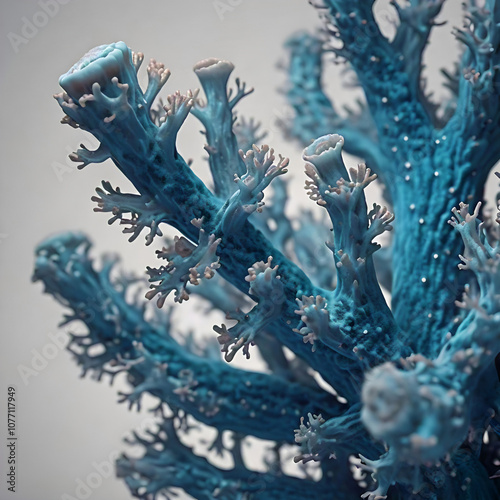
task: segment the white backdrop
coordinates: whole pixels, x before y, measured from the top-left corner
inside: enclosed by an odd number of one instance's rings
[[[129,184],[111,164],[92,165],[78,172],[66,156],[86,140],[83,132],[58,124],[63,114],[51,96],[58,91],[58,78],[91,47],[122,39],[133,49],[165,63],[173,71],[166,92],[198,87],[192,68],[197,61],[214,55],[235,62],[235,74],[257,90],[238,107],[241,114],[257,118],[269,132],[266,142],[291,159],[290,175],[293,179],[292,212],[312,205],[302,188],[304,180],[300,148],[283,140],[274,122],[286,114],[286,106],[278,90],[283,87],[284,75],[275,68],[283,54],[282,43],[288,35],[299,29],[313,29],[320,25],[315,10],[304,0],[148,0],[137,2],[126,0],[24,0],[1,0],[1,99],[2,140],[0,233],[1,291],[1,376],[0,411],[3,416],[0,432],[3,441],[6,429],[6,387],[17,386],[18,464],[18,500],[51,500],[71,497],[83,499],[76,487],[126,446],[120,440],[131,429],[139,427],[148,415],[133,413],[116,403],[116,390],[106,384],[78,378],[79,370],[65,350],[58,348],[54,339],[63,310],[50,297],[42,295],[42,286],[30,284],[35,245],[48,234],[67,229],[79,229],[91,234],[97,252],[114,251],[122,253],[125,267],[139,273],[155,261],[153,249],[144,247],[142,237],[130,245],[118,227],[108,227],[106,215],[92,213],[91,197],[103,178],[127,191]],[[432,87],[442,82],[436,70],[444,64],[451,68],[450,54],[456,54],[456,46],[449,30],[460,21],[460,1],[450,0],[441,18],[453,19],[447,26],[438,29],[433,39],[436,43],[427,58]],[[194,159],[197,170],[205,176],[203,142],[198,123],[192,116],[180,133],[180,153]],[[90,491],[90,499],[129,498],[128,488],[104,469]],[[187,314],[198,306],[189,303],[180,305],[179,321],[209,334],[213,322],[202,315]],[[330,89],[337,102],[348,102],[350,93],[342,90],[335,68],[328,71]],[[6,465],[2,451],[0,498],[9,498],[5,481]],[[386,2],[378,6],[381,18],[392,12]],[[19,372],[27,367],[34,371],[23,380]],[[488,194],[493,202],[494,182]]]

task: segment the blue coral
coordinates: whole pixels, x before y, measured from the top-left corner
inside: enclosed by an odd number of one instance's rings
[[[93,48],[59,80],[64,91],[55,97],[65,113],[63,122],[91,133],[101,142],[96,152],[82,147],[69,157],[81,167],[111,159],[138,191],[125,194],[105,180],[94,198],[97,211],[111,214],[109,224],[119,220],[134,241],[145,229],[147,246],[163,238],[164,224],[180,232],[155,253],[165,264],[147,270],[151,289],[145,295],[158,303],[154,313],[130,292],[144,284],[115,272],[116,257],[104,256],[95,265],[88,236],[75,232],[53,236],[38,245],[33,279],[70,311],[63,322],[82,321],[88,332],[70,337],[69,348],[83,372],[99,379],[125,372],[131,391],[120,393],[120,400],[140,409],[145,392],[158,398],[159,427],[131,441],[145,450],[140,459],[124,455],[117,461],[117,475],[125,480],[133,496],[147,499],[168,497],[176,487],[199,499],[368,498],[446,498],[495,499],[500,493],[498,463],[500,456],[500,388],[495,360],[500,349],[500,216],[483,209],[483,188],[489,172],[500,157],[500,2],[471,0],[466,7],[464,27],[454,32],[464,48],[457,75],[450,76],[451,101],[440,107],[427,95],[421,78],[422,55],[445,0],[413,0],[393,4],[399,21],[394,38],[385,38],[373,14],[373,0],[323,0],[318,4],[335,57],[351,65],[367,100],[341,115],[322,88],[324,40],[302,32],[290,38],[287,95],[295,117],[282,125],[289,137],[303,144],[308,196],[326,211],[328,225],[304,211],[296,224],[285,215],[287,160],[259,142],[264,136],[253,120],[237,119],[234,108],[250,91],[236,78],[236,92],[227,89],[233,66],[229,61],[208,58],[193,67],[207,99],[202,101],[197,91],[169,95],[164,106],[154,104],[170,74],[163,64],[150,60],[147,87],[143,92],[136,77],[144,57],[120,42]],[[201,343],[191,335],[173,336],[171,309],[164,304],[170,295],[180,304],[194,293],[237,323],[217,325]],[[177,151],[176,134],[191,113],[203,124],[213,189],[208,188]],[[184,444],[193,419],[217,430],[211,449],[231,456],[232,467],[220,468]],[[242,446],[247,435],[274,442],[273,456],[262,473],[251,469],[242,456]],[[319,475],[297,478],[282,471],[280,449],[296,443],[295,463],[317,462]],[[266,365],[266,373],[246,371],[227,365],[239,354],[259,353]],[[385,204],[367,206],[364,189],[377,178],[385,184]],[[367,161],[347,169],[342,150]],[[382,249],[377,238],[391,231],[391,246]],[[392,306],[387,305],[382,286],[392,292]]]

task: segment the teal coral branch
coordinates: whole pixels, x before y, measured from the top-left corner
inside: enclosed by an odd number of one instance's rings
[[[81,167],[111,159],[139,193],[123,193],[106,181],[92,200],[134,239],[145,231],[148,245],[162,237],[164,223],[182,232],[156,251],[160,266],[147,268],[151,290],[145,295],[163,309],[146,306],[130,295],[142,286],[137,280],[115,274],[116,257],[103,257],[100,269],[93,266],[88,238],[76,232],[51,237],[38,246],[34,279],[44,283],[46,291],[70,310],[64,322],[82,321],[89,331],[70,335],[69,349],[83,370],[98,379],[126,374],[129,390],[118,393],[121,401],[141,410],[144,393],[156,396],[162,421],[144,437],[136,433],[134,442],[145,449],[140,459],[125,455],[117,461],[117,471],[136,498],[169,498],[178,487],[197,498],[250,500],[307,498],[430,499],[447,498],[492,500],[498,497],[500,446],[500,357],[500,215],[484,208],[483,189],[491,168],[500,157],[499,52],[500,2],[471,0],[465,5],[465,25],[454,33],[465,50],[453,75],[447,74],[452,100],[440,106],[432,102],[422,77],[422,58],[433,28],[439,25],[444,0],[391,1],[396,33],[390,40],[380,28],[372,0],[319,0],[315,6],[326,24],[325,39],[301,33],[290,39],[287,96],[296,116],[281,121],[288,135],[303,142],[308,194],[329,215],[327,226],[306,210],[293,221],[286,214],[288,161],[260,142],[264,135],[253,120],[236,119],[235,105],[250,92],[237,78],[235,93],[227,90],[232,63],[210,58],[194,66],[207,100],[203,103],[197,90],[167,96],[164,107],[153,106],[170,73],[163,64],[150,60],[146,91],[141,90],[136,75],[144,57],[120,42],[93,48],[59,80],[64,92],[55,96],[66,115],[62,122],[92,133],[101,143],[94,152],[82,146],[70,157]],[[211,308],[225,312],[228,321],[213,326],[210,339],[197,341],[192,333],[179,338],[172,331],[168,298],[181,303],[196,294]],[[367,101],[340,113],[323,88],[327,51],[353,68]],[[213,193],[177,152],[176,136],[190,113],[202,121],[213,184]],[[242,448],[247,436],[270,440],[272,451],[263,471],[249,470]],[[182,443],[194,419],[214,429],[217,435],[203,457]],[[220,351],[228,362],[239,356],[261,356],[266,373],[236,369],[222,361]],[[366,204],[365,191],[377,177],[384,183],[389,207]],[[281,468],[284,450],[295,442],[294,454],[301,478],[288,476]],[[231,466],[223,470],[209,460],[211,451],[231,458]],[[346,169],[342,148],[368,161]],[[379,242],[391,230],[391,247]],[[270,190],[274,193],[270,207],[264,205]],[[381,286],[392,293],[390,305]]]
[[[169,332],[169,325],[159,327],[146,320],[143,309],[124,300],[128,288],[121,289],[110,280],[110,272],[116,260],[106,258],[100,271],[95,270],[88,254],[91,246],[86,236],[76,233],[64,233],[39,244],[34,279],[44,282],[45,290],[72,311],[66,320],[80,320],[87,326],[89,333],[85,336],[75,336],[70,346],[82,367],[82,373],[91,372],[99,378],[106,374],[113,376],[122,371],[127,371],[134,390],[124,398],[131,405],[139,406],[142,393],[149,392],[175,408],[182,408],[199,420],[222,430],[228,429],[264,438],[293,442],[292,432],[301,415],[309,411],[333,415],[343,411],[344,406],[333,397],[321,391],[286,381],[276,376],[234,369],[218,359],[206,359],[189,352],[190,346],[179,344]],[[106,352],[94,356],[88,349],[92,346],[101,346]],[[318,399],[311,397],[315,391]]]
[[[175,149],[175,138],[178,130],[194,103],[194,94],[172,96],[163,124],[158,127],[144,113],[139,103],[143,99],[128,48],[119,41],[110,53],[108,48],[102,49],[102,54],[91,53],[92,62],[61,77],[61,84],[69,94],[58,95],[57,99],[68,116],[84,129],[92,132],[111,152],[113,161],[132,182],[142,195],[152,199],[171,215],[172,225],[180,230],[192,241],[198,241],[199,225],[191,222],[198,219],[207,233],[222,238],[216,251],[220,259],[220,273],[241,290],[247,292],[244,279],[250,266],[271,256],[275,264],[279,265],[286,299],[279,325],[274,331],[279,341],[313,366],[347,398],[355,400],[360,392],[345,377],[341,368],[336,368],[338,358],[325,346],[313,355],[298,336],[290,330],[296,325],[295,300],[297,294],[313,294],[315,289],[301,270],[277,250],[249,223],[242,219],[229,234],[224,234],[225,217],[219,218],[228,211],[192,171]],[[269,181],[269,171],[278,174],[281,170],[268,165],[268,171],[263,173],[264,187]],[[242,176],[242,187],[250,186],[250,178]],[[235,196],[239,196],[240,189],[225,203],[229,209]],[[90,83],[95,77],[94,73],[105,74],[98,82]],[[320,360],[325,356],[330,359],[325,364]],[[323,366],[330,366],[328,373],[323,370]],[[119,65],[115,67],[115,59],[119,59]],[[124,138],[128,148],[123,149]]]

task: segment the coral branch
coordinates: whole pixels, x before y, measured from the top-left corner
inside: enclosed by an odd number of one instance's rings
[[[101,145],[94,151],[89,150],[81,143],[81,148],[74,152],[69,155],[70,160],[76,162],[82,162],[76,168],[81,169],[91,163],[100,163],[105,161],[110,158],[110,152],[105,147]]]
[[[500,118],[500,107],[498,103],[500,84],[500,74],[499,70],[500,60],[500,6],[496,0],[487,0],[480,2],[474,1],[464,4],[465,12],[465,21],[463,29],[455,29],[455,35],[465,48],[460,67],[461,76],[459,82],[456,110],[445,129],[446,134],[460,134],[467,139],[464,149],[465,162],[463,175],[468,175],[478,162],[482,165],[478,173],[484,182],[489,171],[497,160],[500,153],[498,145]]]
[[[247,314],[240,314],[238,324],[228,330],[224,324],[220,327],[215,326],[214,330],[219,334],[218,340],[222,347],[226,361],[230,362],[238,351],[243,347],[243,352],[247,359],[250,357],[249,346],[254,343],[256,336],[263,331],[268,324],[280,317],[282,306],[285,301],[283,286],[280,277],[277,273],[278,266],[271,267],[272,257],[270,256],[266,263],[262,262],[255,263],[249,270],[249,274],[246,279],[250,283],[249,294],[258,299],[258,304]],[[231,319],[237,319],[234,314]]]
[[[305,326],[299,330],[304,337],[304,342],[320,340],[336,350],[353,359],[359,358],[374,365],[385,359],[397,358],[405,347],[396,340],[399,333],[398,328],[381,292],[374,270],[372,254],[380,247],[371,240],[390,228],[393,217],[385,208],[376,207],[368,213],[363,191],[376,177],[362,164],[356,169],[351,168],[349,177],[341,156],[344,139],[338,135],[320,137],[304,150],[303,157],[306,161],[306,173],[311,180],[305,182],[312,199],[327,210],[333,224],[334,242],[331,248],[334,254],[338,283],[330,302],[322,297],[303,297],[298,311]],[[386,351],[384,347],[369,348],[366,342],[372,342],[383,331],[391,339],[390,348]],[[347,310],[356,318],[354,331],[348,319]],[[369,308],[370,314],[364,317]]]
[[[175,302],[181,302],[189,298],[186,287],[188,282],[197,286],[201,277],[208,279],[212,278],[216,269],[220,268],[219,259],[215,253],[221,239],[216,239],[214,235],[209,235],[200,227],[198,246],[194,246],[184,238],[176,237],[173,244],[169,247],[157,252],[158,258],[167,260],[168,264],[159,268],[147,268],[150,282],[160,281],[158,285],[151,285],[152,290],[146,294],[146,298],[151,299],[160,294],[157,303],[158,307],[162,307],[167,297],[171,291],[175,290]],[[201,221],[193,221],[195,225]]]
[[[420,68],[423,48],[434,17],[440,11],[436,6],[441,2],[412,2],[411,6],[400,10],[402,25],[392,44],[382,34],[373,14],[373,1],[356,0],[348,3],[337,0],[323,0],[318,7],[324,16],[332,41],[332,51],[340,57],[348,61],[354,70],[363,89],[382,144],[384,139],[397,132],[416,133],[425,137],[429,134],[431,121],[424,106],[419,99],[418,75],[411,72],[414,68]],[[407,23],[407,14],[418,29],[412,32],[404,28]],[[392,125],[395,116],[398,116],[397,131]],[[423,15],[419,18],[414,15],[416,9]],[[418,49],[411,51],[410,46],[414,43]]]
[[[148,108],[150,111],[154,101],[160,91],[167,81],[171,74],[169,69],[165,68],[164,64],[158,62],[154,59],[151,59],[148,65],[147,71],[148,75],[148,85],[146,90],[144,96]]]
[[[96,202],[98,206],[94,208],[94,212],[110,212],[114,215],[107,221],[110,225],[119,220],[121,224],[130,226],[123,229],[123,233],[127,234],[132,233],[128,241],[133,242],[147,226],[151,231],[146,236],[146,245],[150,245],[153,241],[155,236],[163,236],[163,232],[158,228],[161,223],[172,223],[171,214],[165,211],[152,200],[144,196],[132,194],[122,193],[119,188],[113,189],[111,185],[108,181],[102,181],[102,185],[104,189],[96,188],[97,196],[92,196],[92,201]],[[123,218],[128,212],[132,218],[129,219]]]
[[[365,159],[370,168],[383,175],[382,169],[386,161],[378,143],[376,127],[365,105],[359,104],[359,112],[348,110],[347,117],[342,117],[335,109],[331,101],[324,92],[322,80],[323,64],[322,58],[325,52],[323,41],[306,33],[299,33],[288,40],[286,46],[290,55],[290,61],[287,70],[289,80],[286,94],[289,104],[293,107],[294,115],[291,119],[287,117],[279,119],[279,123],[287,135],[299,140],[303,145],[307,145],[317,137],[332,133],[338,133],[346,138],[346,152]]]
[[[423,66],[422,62],[423,54],[433,27],[445,24],[436,22],[436,18],[441,11],[445,0],[409,0],[403,8],[396,0],[392,0],[391,4],[397,11],[400,22],[395,36],[391,44],[396,54],[401,54],[405,71],[408,76],[412,92],[421,101],[430,117],[435,123],[437,120],[436,113],[438,106],[431,103],[425,94],[422,87],[421,74]]]
[[[104,375],[114,376],[123,371],[127,373],[132,392],[121,397],[131,405],[139,406],[143,394],[147,391],[174,408],[182,409],[202,422],[221,430],[228,429],[272,440],[293,441],[293,432],[300,415],[311,412],[334,416],[342,412],[344,406],[322,391],[284,380],[276,376],[234,369],[221,361],[197,356],[190,347],[179,344],[170,334],[168,325],[157,326],[144,318],[144,309],[125,300],[127,289],[118,287],[111,282],[109,275],[114,261],[107,261],[101,271],[96,271],[89,256],[90,243],[85,236],[77,233],[66,233],[41,243],[37,250],[37,258],[33,280],[43,282],[46,291],[73,311],[66,321],[80,320],[88,327],[88,334],[73,336],[70,347],[85,372],[90,371],[99,379]],[[102,354],[94,353],[97,346]]]
[[[468,205],[461,204],[459,210],[455,209],[450,224],[462,235],[466,248],[466,257],[461,257],[460,269],[471,269],[476,275],[479,286],[479,298],[466,294],[460,306],[470,311],[453,336],[450,336],[436,359],[432,361],[420,356],[409,358],[404,363],[405,370],[400,370],[388,362],[367,374],[362,396],[363,403],[362,420],[372,435],[389,446],[389,452],[377,462],[364,461],[375,473],[374,477],[380,482],[375,494],[383,495],[394,481],[403,481],[409,470],[414,469],[413,487],[418,487],[422,479],[417,467],[436,463],[454,453],[465,439],[472,423],[472,414],[484,414],[487,409],[478,382],[493,361],[500,348],[500,245],[497,240],[493,246],[488,242],[484,228],[477,220],[480,205],[476,206],[473,214],[468,213]],[[475,405],[482,405],[481,410]]]
[[[245,92],[245,84],[241,85],[237,78],[237,94],[231,99],[231,92],[227,92],[227,81],[234,68],[233,64],[227,61],[212,58],[198,62],[195,66],[194,70],[205,92],[207,100],[205,107],[199,104],[192,110],[192,114],[198,118],[203,124],[207,141],[205,148],[209,155],[209,163],[214,183],[215,195],[223,199],[228,197],[236,190],[232,180],[235,175],[244,175],[244,166],[238,154],[238,147],[236,137],[233,131],[234,116],[232,111],[237,102],[250,92]]]
[[[236,137],[239,150],[248,151],[252,149],[254,145],[261,144],[261,142],[267,135],[266,131],[260,131],[261,124],[256,122],[252,117],[248,120],[243,117],[239,117],[237,122],[236,122],[233,130]]]
[[[301,212],[294,223],[286,216],[287,183],[278,178],[287,171],[288,159],[276,157],[253,120],[236,122],[235,105],[253,90],[236,78],[236,89],[227,90],[233,64],[211,57],[194,67],[207,101],[198,100],[198,91],[176,92],[154,104],[171,72],[153,59],[147,67],[148,85],[143,92],[137,76],[144,57],[118,42],[93,48],[59,80],[64,92],[55,96],[66,115],[62,122],[91,133],[100,143],[94,152],[83,146],[69,157],[82,167],[110,159],[137,189],[137,194],[123,193],[106,181],[97,191],[95,211],[111,213],[110,224],[119,220],[133,241],[147,227],[146,245],[162,234],[159,226],[166,222],[181,233],[156,253],[165,265],[147,269],[151,286],[146,298],[156,298],[159,309],[140,301],[141,286],[136,278],[117,274],[115,256],[103,256],[98,270],[90,257],[90,241],[79,232],[55,236],[39,244],[33,279],[69,310],[63,322],[82,321],[87,331],[70,335],[69,348],[85,375],[113,380],[124,377],[129,388],[119,392],[120,401],[141,411],[146,394],[157,399],[156,411],[163,417],[158,429],[134,438],[146,450],[142,458],[121,457],[116,468],[134,496],[147,499],[174,496],[176,487],[199,499],[250,499],[340,498],[474,498],[485,500],[499,497],[495,463],[500,425],[500,213],[482,209],[484,183],[491,167],[500,158],[499,51],[500,1],[469,0],[465,25],[455,33],[465,50],[455,73],[446,73],[453,100],[438,108],[427,94],[422,76],[422,57],[445,0],[390,0],[398,21],[392,41],[382,33],[374,11],[375,0],[319,0],[316,6],[326,23],[330,46],[310,35],[298,34],[287,43],[290,53],[288,97],[296,117],[280,116],[287,133],[304,142],[308,195],[329,215],[331,231],[308,212]],[[197,338],[172,332],[173,307],[161,308],[172,291],[176,303],[198,293],[201,308],[218,309],[237,322],[213,327],[219,337]],[[323,59],[327,50],[351,66],[366,97],[340,115],[322,88]],[[190,113],[202,121],[214,190],[213,194],[177,150],[177,134]],[[243,447],[248,436],[271,440],[271,450],[260,473],[247,467]],[[212,428],[205,458],[182,443],[196,420]],[[248,358],[253,344],[267,373],[234,369],[229,363],[239,350]],[[376,203],[368,207],[364,192],[378,176],[385,182],[390,209]],[[305,478],[286,476],[280,457],[294,441],[301,449],[293,452]],[[368,161],[347,170],[342,157],[344,138],[349,151]],[[223,470],[210,462],[212,452],[234,463]],[[264,191],[273,180],[272,204],[263,210]],[[394,225],[391,248],[377,252]],[[454,255],[462,240],[465,246],[457,269]],[[392,291],[390,309],[380,286]]]
[[[287,299],[279,326],[273,330],[278,340],[321,371],[323,366],[329,366],[329,373],[322,373],[325,378],[334,381],[339,391],[356,398],[352,385],[341,376],[340,368],[335,368],[334,354],[327,349],[319,349],[313,358],[302,342],[300,336],[291,334],[296,318],[294,313],[297,290],[307,294],[313,293],[314,289],[302,271],[279,252],[247,221],[235,234],[227,235],[214,233],[222,203],[208,190],[175,149],[175,137],[188,107],[192,105],[194,94],[186,100],[179,95],[171,100],[172,114],[159,128],[145,111],[143,94],[138,84],[136,72],[129,49],[122,42],[94,49],[59,81],[69,94],[58,97],[59,102],[71,119],[93,134],[109,149],[113,161],[134,185],[140,194],[154,200],[166,211],[172,214],[173,224],[191,241],[198,241],[199,229],[191,224],[191,220],[204,218],[208,233],[222,238],[218,248],[222,275],[241,290],[248,291],[244,280],[248,267],[272,254],[275,264],[279,265]],[[257,208],[259,193],[275,175],[281,173],[286,165],[283,160],[274,166],[268,162],[271,157],[259,157],[268,152],[265,148],[260,150],[258,159],[265,169],[252,164],[249,177],[242,176],[237,184],[248,201],[244,202]],[[84,108],[79,103],[80,97],[91,89],[97,78],[102,94],[110,93],[109,100],[89,101]],[[114,113],[116,117],[112,122],[103,120],[113,111],[102,104],[109,101],[113,104],[117,92],[121,88],[122,92],[117,98],[124,107]],[[125,99],[122,87],[117,87],[116,78],[129,85]],[[244,220],[247,215],[237,202],[234,207]],[[332,356],[331,360],[324,365],[318,362],[320,358]],[[169,129],[168,119],[175,121],[175,126]],[[211,77],[211,70],[200,69]],[[116,80],[109,83],[109,75]]]
[[[308,495],[323,496],[328,494],[327,480],[316,482],[292,477],[282,474],[276,474],[272,472],[258,472],[247,469],[242,459],[237,460],[238,454],[236,450],[230,450],[234,457],[235,467],[225,471],[213,465],[203,457],[195,455],[192,450],[182,443],[175,428],[175,420],[166,420],[160,423],[157,432],[149,431],[147,440],[135,434],[130,444],[139,444],[145,449],[144,454],[141,458],[120,457],[117,462],[118,475],[124,478],[133,495],[139,498],[148,498],[148,495],[169,494],[169,488],[180,487],[195,498],[202,500],[218,499],[229,500],[244,498],[244,495],[256,500],[277,500],[284,497],[298,500]],[[343,488],[339,488],[337,498],[347,500],[348,494]]]
[[[359,407],[355,405],[344,415],[327,420],[320,415],[308,414],[308,420],[305,424],[302,416],[299,428],[295,430],[295,441],[299,444],[301,453],[294,458],[294,462],[322,461],[336,458],[336,454],[341,450],[348,453],[355,451],[371,455],[381,451],[367,441],[365,435],[366,431],[361,423]]]
[[[239,231],[244,225],[245,220],[254,212],[262,212],[264,190],[271,182],[275,178],[286,173],[289,160],[284,158],[280,155],[279,161],[275,164],[274,150],[265,145],[260,148],[256,146],[245,154],[240,150],[240,155],[246,167],[246,172],[241,178],[235,175],[234,180],[237,190],[227,201],[216,216],[215,222],[218,231],[227,235]]]

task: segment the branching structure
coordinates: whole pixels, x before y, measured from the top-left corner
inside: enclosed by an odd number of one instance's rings
[[[59,80],[64,92],[55,96],[65,114],[63,122],[91,133],[101,142],[96,152],[83,147],[70,157],[82,166],[111,159],[138,190],[135,194],[123,193],[105,180],[97,190],[96,211],[111,213],[109,224],[119,220],[133,241],[146,229],[146,245],[164,236],[159,226],[166,223],[181,232],[155,253],[165,265],[147,269],[151,289],[145,295],[163,309],[152,314],[131,292],[142,285],[113,271],[116,259],[104,257],[99,268],[89,256],[91,241],[80,233],[63,234],[44,241],[38,246],[34,279],[44,283],[46,291],[71,310],[65,321],[82,320],[89,333],[71,336],[69,347],[83,371],[99,378],[125,372],[132,390],[120,398],[139,409],[143,393],[155,395],[163,422],[145,438],[137,435],[135,442],[145,448],[142,458],[120,457],[116,469],[136,498],[169,498],[171,488],[181,488],[198,499],[389,498],[498,499],[500,386],[494,360],[500,349],[500,218],[482,209],[483,189],[489,172],[500,157],[500,2],[469,0],[464,28],[455,31],[464,48],[456,77],[449,77],[454,96],[444,107],[433,104],[422,85],[422,54],[445,0],[413,0],[393,4],[398,21],[394,39],[385,38],[373,14],[374,0],[323,0],[316,7],[325,20],[330,46],[308,34],[295,35],[287,44],[290,53],[288,98],[296,114],[285,132],[304,143],[308,195],[328,214],[333,232],[306,212],[295,228],[285,214],[287,161],[268,146],[255,144],[263,138],[253,121],[236,122],[235,105],[250,92],[238,79],[235,93],[226,89],[234,65],[219,59],[207,59],[194,66],[207,100],[202,102],[197,91],[169,95],[164,106],[155,109],[154,101],[171,73],[163,65],[151,59],[146,90],[141,89],[136,75],[144,58],[120,42],[93,48]],[[175,339],[165,301],[170,294],[176,303],[187,300],[195,293],[238,323],[215,325],[208,340]],[[323,90],[321,79],[324,50],[331,50],[354,70],[367,102],[341,116]],[[214,190],[207,188],[176,149],[176,135],[190,112],[203,124]],[[212,448],[231,457],[232,467],[226,470],[195,454],[183,441],[193,418],[218,432]],[[248,435],[275,442],[266,473],[253,471],[242,457],[242,444]],[[319,462],[320,478],[288,476],[280,467],[280,448],[295,442],[299,447],[294,462]],[[227,365],[241,351],[247,358],[258,353],[267,365],[267,373],[244,371]],[[366,204],[364,189],[378,177],[384,182],[388,207]],[[376,258],[381,246],[374,240],[388,230],[393,233],[390,257]],[[342,158],[342,148],[367,161],[347,170]],[[263,206],[264,191],[271,183],[275,192],[271,207]],[[381,284],[392,292],[391,308],[385,302]],[[334,389],[330,392],[319,387],[315,373]],[[212,348],[217,341],[226,361]]]

